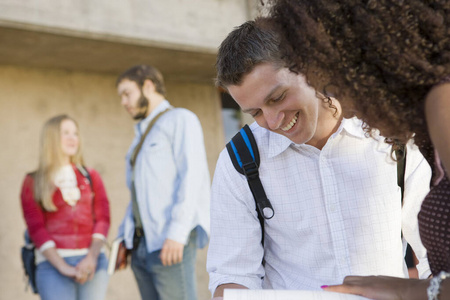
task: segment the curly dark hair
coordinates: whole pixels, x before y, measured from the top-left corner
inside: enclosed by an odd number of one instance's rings
[[[368,133],[375,127],[386,137],[407,141],[416,133],[415,142],[428,138],[424,110],[424,101],[429,89],[450,75],[450,1],[446,0],[268,0],[271,5],[270,17],[278,29],[282,40],[281,47],[291,68],[306,75],[309,83],[324,94],[331,93],[340,100],[344,108],[360,117],[367,125]]]

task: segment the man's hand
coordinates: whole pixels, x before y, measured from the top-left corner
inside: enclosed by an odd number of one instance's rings
[[[169,266],[182,262],[183,258],[183,256],[184,244],[175,241],[170,239],[166,239],[161,250],[160,254],[160,258],[164,266]]]
[[[130,252],[131,251],[126,248],[124,241],[122,241],[119,246],[118,251],[116,263],[115,270],[122,270],[126,268],[128,264],[128,261]]]

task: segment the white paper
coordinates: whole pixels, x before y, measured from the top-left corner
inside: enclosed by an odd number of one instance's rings
[[[339,293],[320,291],[313,291],[291,290],[258,290],[236,289],[224,289],[224,300],[368,300],[368,298],[352,295]]]

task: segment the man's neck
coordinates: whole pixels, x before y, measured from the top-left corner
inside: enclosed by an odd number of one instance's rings
[[[320,151],[324,147],[328,140],[339,128],[343,118],[341,106],[337,100],[333,99],[332,103],[337,109],[330,107],[329,103],[324,102],[322,107],[319,111],[318,121],[316,131],[314,137],[310,141],[306,143],[319,149]]]
[[[145,117],[146,119],[162,102],[166,99],[161,95],[156,96],[158,97],[152,97],[152,98],[149,102],[149,106],[146,114]]]

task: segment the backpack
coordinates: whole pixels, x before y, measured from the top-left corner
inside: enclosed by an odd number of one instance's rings
[[[33,293],[38,294],[39,292],[36,283],[36,273],[35,250],[35,246],[29,236],[27,228],[24,233],[24,246],[21,247],[21,257],[24,270],[24,276],[27,283],[25,289],[26,291],[28,288],[29,285]],[[89,182],[92,191],[94,191],[91,177],[87,169],[83,166],[79,166],[77,167],[80,172]]]
[[[259,177],[259,172],[258,170],[260,162],[260,157],[256,142],[252,133],[248,125],[245,125],[231,140],[226,146],[228,152],[234,166],[237,171],[246,177],[249,186],[256,204],[256,209],[261,227],[262,235],[261,243],[264,245],[264,219],[271,219],[275,213],[269,199],[267,197]]]
[[[258,148],[252,132],[248,125],[245,125],[230,141],[226,146],[229,155],[235,169],[241,174],[245,176],[255,201],[256,205],[256,209],[261,227],[262,235],[261,243],[264,247],[264,220],[273,218],[275,212],[270,202],[265,193],[264,188],[260,180],[258,170],[260,162],[260,158]],[[392,148],[392,152],[395,152],[397,163],[397,183],[401,190],[401,200],[403,205],[404,182],[404,178],[406,163],[406,149],[405,145],[395,140]]]
[[[27,284],[25,290],[30,286],[33,293],[38,294],[38,291],[36,283],[36,277],[35,250],[35,246],[29,237],[28,230],[25,230],[24,235],[25,245],[21,249],[21,254],[22,262],[25,274],[24,275],[27,280]]]

